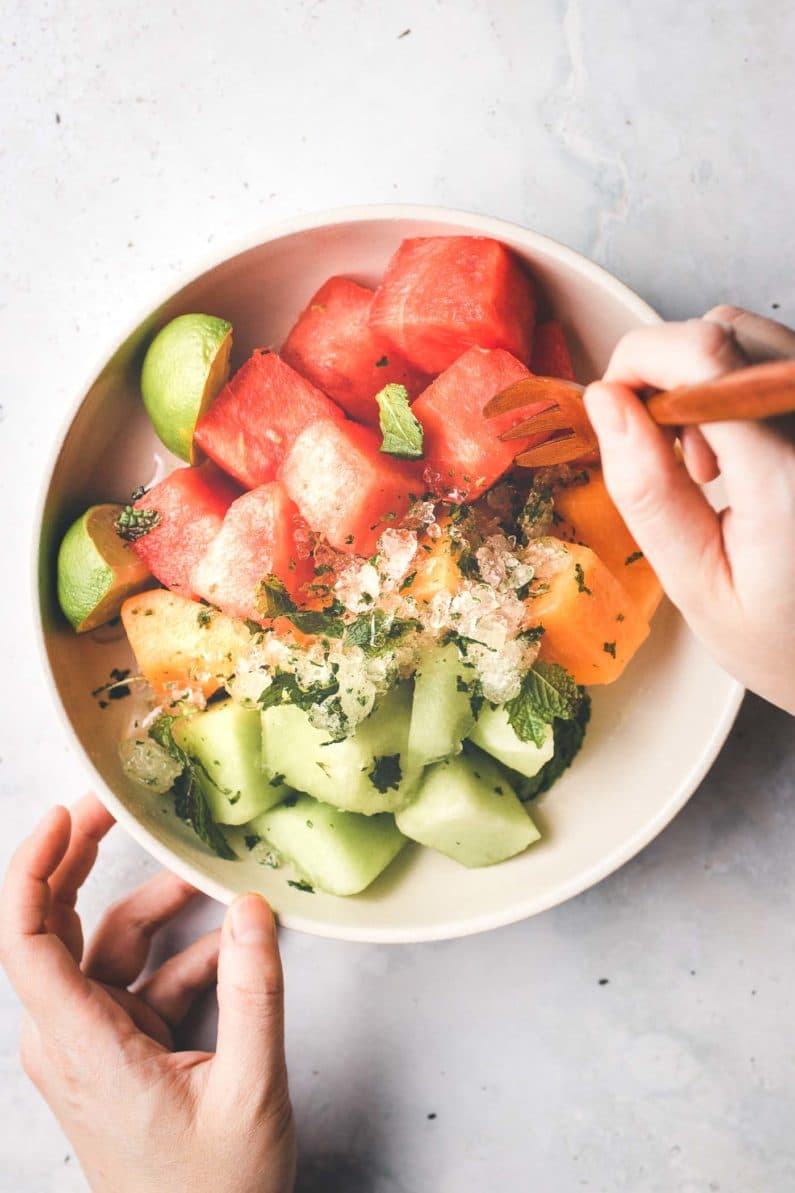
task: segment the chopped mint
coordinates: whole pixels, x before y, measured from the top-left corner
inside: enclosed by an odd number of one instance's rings
[[[382,795],[392,788],[398,788],[402,777],[399,754],[386,755],[375,758],[373,767],[367,776],[373,785]]]
[[[272,618],[277,617],[296,608],[295,604],[289,594],[283,581],[277,576],[271,573],[258,583],[255,595],[255,603],[257,610],[263,617]]]
[[[644,553],[639,550],[630,554],[625,560],[625,566],[628,566],[641,559],[644,558]]]
[[[237,860],[223,833],[213,819],[199,780],[199,769],[193,760],[176,744],[171,729],[173,718],[162,714],[153,723],[149,731],[150,737],[169,753],[174,760],[182,765],[182,771],[173,784],[172,790],[176,815],[190,826],[203,843],[221,858],[228,860]]]
[[[593,595],[592,592],[585,582],[585,574],[582,566],[579,562],[575,564],[574,572],[578,590],[579,593],[590,595]]]
[[[423,458],[423,428],[409,406],[408,392],[404,386],[391,382],[375,396],[379,409],[379,422],[383,439],[380,451],[403,458]]]
[[[277,671],[274,675],[271,683],[260,695],[258,703],[263,710],[283,704],[292,704],[306,712],[328,698],[335,695],[339,690],[339,683],[335,678],[325,683],[319,682],[305,688],[301,687],[294,673]]]
[[[456,680],[456,687],[457,691],[468,694],[472,714],[477,718],[483,706],[485,699],[483,694],[481,681],[476,677],[470,680],[466,680],[463,676],[457,673]]]
[[[409,634],[422,629],[421,623],[415,619],[393,618],[382,609],[377,608],[359,614],[353,622],[349,624],[345,632],[345,645],[359,646],[367,655],[377,655],[385,651],[393,649]]]
[[[145,495],[147,489],[141,486],[133,491],[130,498],[130,503],[125,506],[114,522],[114,527],[118,536],[127,542],[133,542],[143,537],[155,528],[161,522],[161,515],[159,511],[152,509],[135,509],[135,502]]]
[[[255,600],[256,606],[263,616],[269,618],[283,616],[293,624],[302,633],[322,635],[331,638],[341,638],[344,628],[340,617],[345,608],[336,600],[324,610],[300,610],[289,594],[283,582],[275,574],[270,574],[259,583]]]
[[[603,645],[603,650],[607,653],[611,655],[615,660],[616,656],[616,640],[611,642],[605,642]]]
[[[295,889],[308,893],[315,893],[314,888],[311,884],[304,880],[287,880],[287,885]]]

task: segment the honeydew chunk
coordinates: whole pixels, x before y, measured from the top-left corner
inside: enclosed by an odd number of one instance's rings
[[[496,864],[523,851],[541,836],[498,764],[481,752],[473,749],[435,764],[425,771],[414,800],[396,814],[396,824],[404,835],[443,854],[468,867],[480,867]]]
[[[337,808],[366,815],[394,811],[407,801],[418,780],[418,769],[409,766],[407,751],[411,696],[410,685],[399,684],[377,700],[373,712],[360,724],[352,735],[340,741],[331,741],[328,730],[313,726],[308,712],[292,704],[275,705],[262,712],[262,730],[267,772],[273,775],[280,775],[289,786]]]
[[[385,813],[369,816],[338,810],[304,794],[271,809],[251,822],[251,829],[285,860],[289,861],[312,886],[336,896],[355,895],[366,889],[382,872],[406,844],[406,839],[399,831],[392,816]]]
[[[213,820],[222,824],[237,825],[245,823],[284,799],[289,793],[282,780],[275,781],[264,771],[259,711],[244,708],[230,699],[200,712],[174,720],[172,727],[173,740],[194,762],[199,783],[208,803]]]
[[[428,649],[415,675],[415,684],[408,743],[408,754],[411,766],[423,766],[460,751],[462,741],[474,724],[474,720],[468,687],[474,677],[474,670],[465,666],[454,643]]]
[[[539,748],[533,741],[522,741],[511,726],[506,709],[502,706],[496,708],[486,705],[481,711],[469,735],[469,740],[507,767],[528,778],[534,777],[552,757],[554,750],[553,726],[548,726],[543,744]]]

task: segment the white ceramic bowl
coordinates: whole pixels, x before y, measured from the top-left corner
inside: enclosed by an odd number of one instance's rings
[[[210,855],[168,809],[168,798],[154,798],[124,779],[116,746],[133,701],[120,700],[103,709],[91,694],[115,668],[135,665],[121,631],[109,627],[88,636],[75,636],[57,610],[54,561],[59,538],[72,519],[91,502],[124,499],[136,485],[148,482],[177,463],[156,440],[143,410],[137,387],[142,354],[154,330],[179,313],[201,311],[224,316],[234,324],[234,368],[257,346],[280,344],[301,307],[325,278],[339,272],[373,284],[399,241],[406,236],[455,233],[487,235],[504,241],[525,261],[567,329],[581,380],[601,372],[617,339],[631,327],[656,322],[656,314],[623,284],[577,253],[533,232],[495,219],[436,208],[387,206],[352,209],[301,217],[268,231],[261,242],[246,246],[199,274],[154,308],[114,351],[83,394],[60,444],[43,502],[37,572],[44,653],[71,739],[86,755],[94,788],[125,829],[156,858],[213,897],[227,902],[244,889],[261,889],[286,925],[321,935],[353,940],[393,942],[452,938],[516,921],[559,903],[599,881],[650,842],[684,804],[716,756],[735,718],[743,690],[707,657],[669,605],[658,611],[649,641],[617,684],[593,690],[593,715],[584,749],[571,770],[533,809],[544,839],[523,855],[489,869],[470,871],[431,851],[410,847],[366,894],[347,900],[292,889],[283,870],[270,870],[253,861],[227,862]]]

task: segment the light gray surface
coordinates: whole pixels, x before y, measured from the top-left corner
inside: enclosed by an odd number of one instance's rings
[[[34,497],[66,406],[114,337],[190,263],[294,211],[356,202],[411,201],[456,205],[517,219],[596,257],[669,316],[690,315],[726,297],[794,321],[791,116],[795,103],[795,17],[787,1],[710,3],[454,2],[186,3],[177,6],[115,0],[41,3],[11,0],[0,30],[2,330],[3,388],[0,433],[4,584],[0,642],[5,678],[0,735],[1,861],[52,799],[70,800],[84,788],[84,772],[55,725],[34,650],[27,573]],[[292,1084],[302,1133],[302,1193],[481,1193],[485,1190],[786,1193],[795,1186],[793,999],[793,767],[791,721],[749,699],[723,756],[688,808],[645,854],[587,895],[533,921],[471,940],[421,947],[363,947],[285,935]],[[75,1193],[86,1188],[68,1146],[16,1064],[17,1007],[0,981],[0,1190],[4,1193]],[[154,868],[141,851],[119,835],[109,843],[84,899],[86,919]],[[184,920],[180,938],[218,920],[218,910],[206,904]]]

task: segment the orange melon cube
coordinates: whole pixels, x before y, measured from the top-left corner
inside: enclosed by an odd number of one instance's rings
[[[460,551],[459,544],[446,532],[451,520],[448,516],[438,519],[438,524],[442,530],[441,536],[434,539],[427,535],[421,536],[415,561],[414,578],[403,590],[406,595],[411,595],[416,601],[429,604],[438,592],[446,591],[452,596],[458,591],[462,577],[457,561]]]
[[[208,698],[234,674],[238,657],[251,646],[251,634],[244,623],[199,603],[164,589],[153,589],[127,599],[121,609],[121,618],[140,670],[162,701],[174,701],[182,698],[187,691]]]
[[[586,545],[592,549],[624,587],[644,618],[649,621],[659,605],[663,591],[654,571],[643,555],[607,491],[600,467],[588,467],[579,475],[587,480],[556,488],[554,492],[554,506],[556,514],[564,520],[556,526],[558,536],[565,540]]]
[[[527,627],[543,627],[538,659],[563,666],[579,685],[610,684],[619,677],[649,633],[649,625],[627,592],[607,567],[589,547],[550,538],[538,540],[535,583],[527,601]]]

